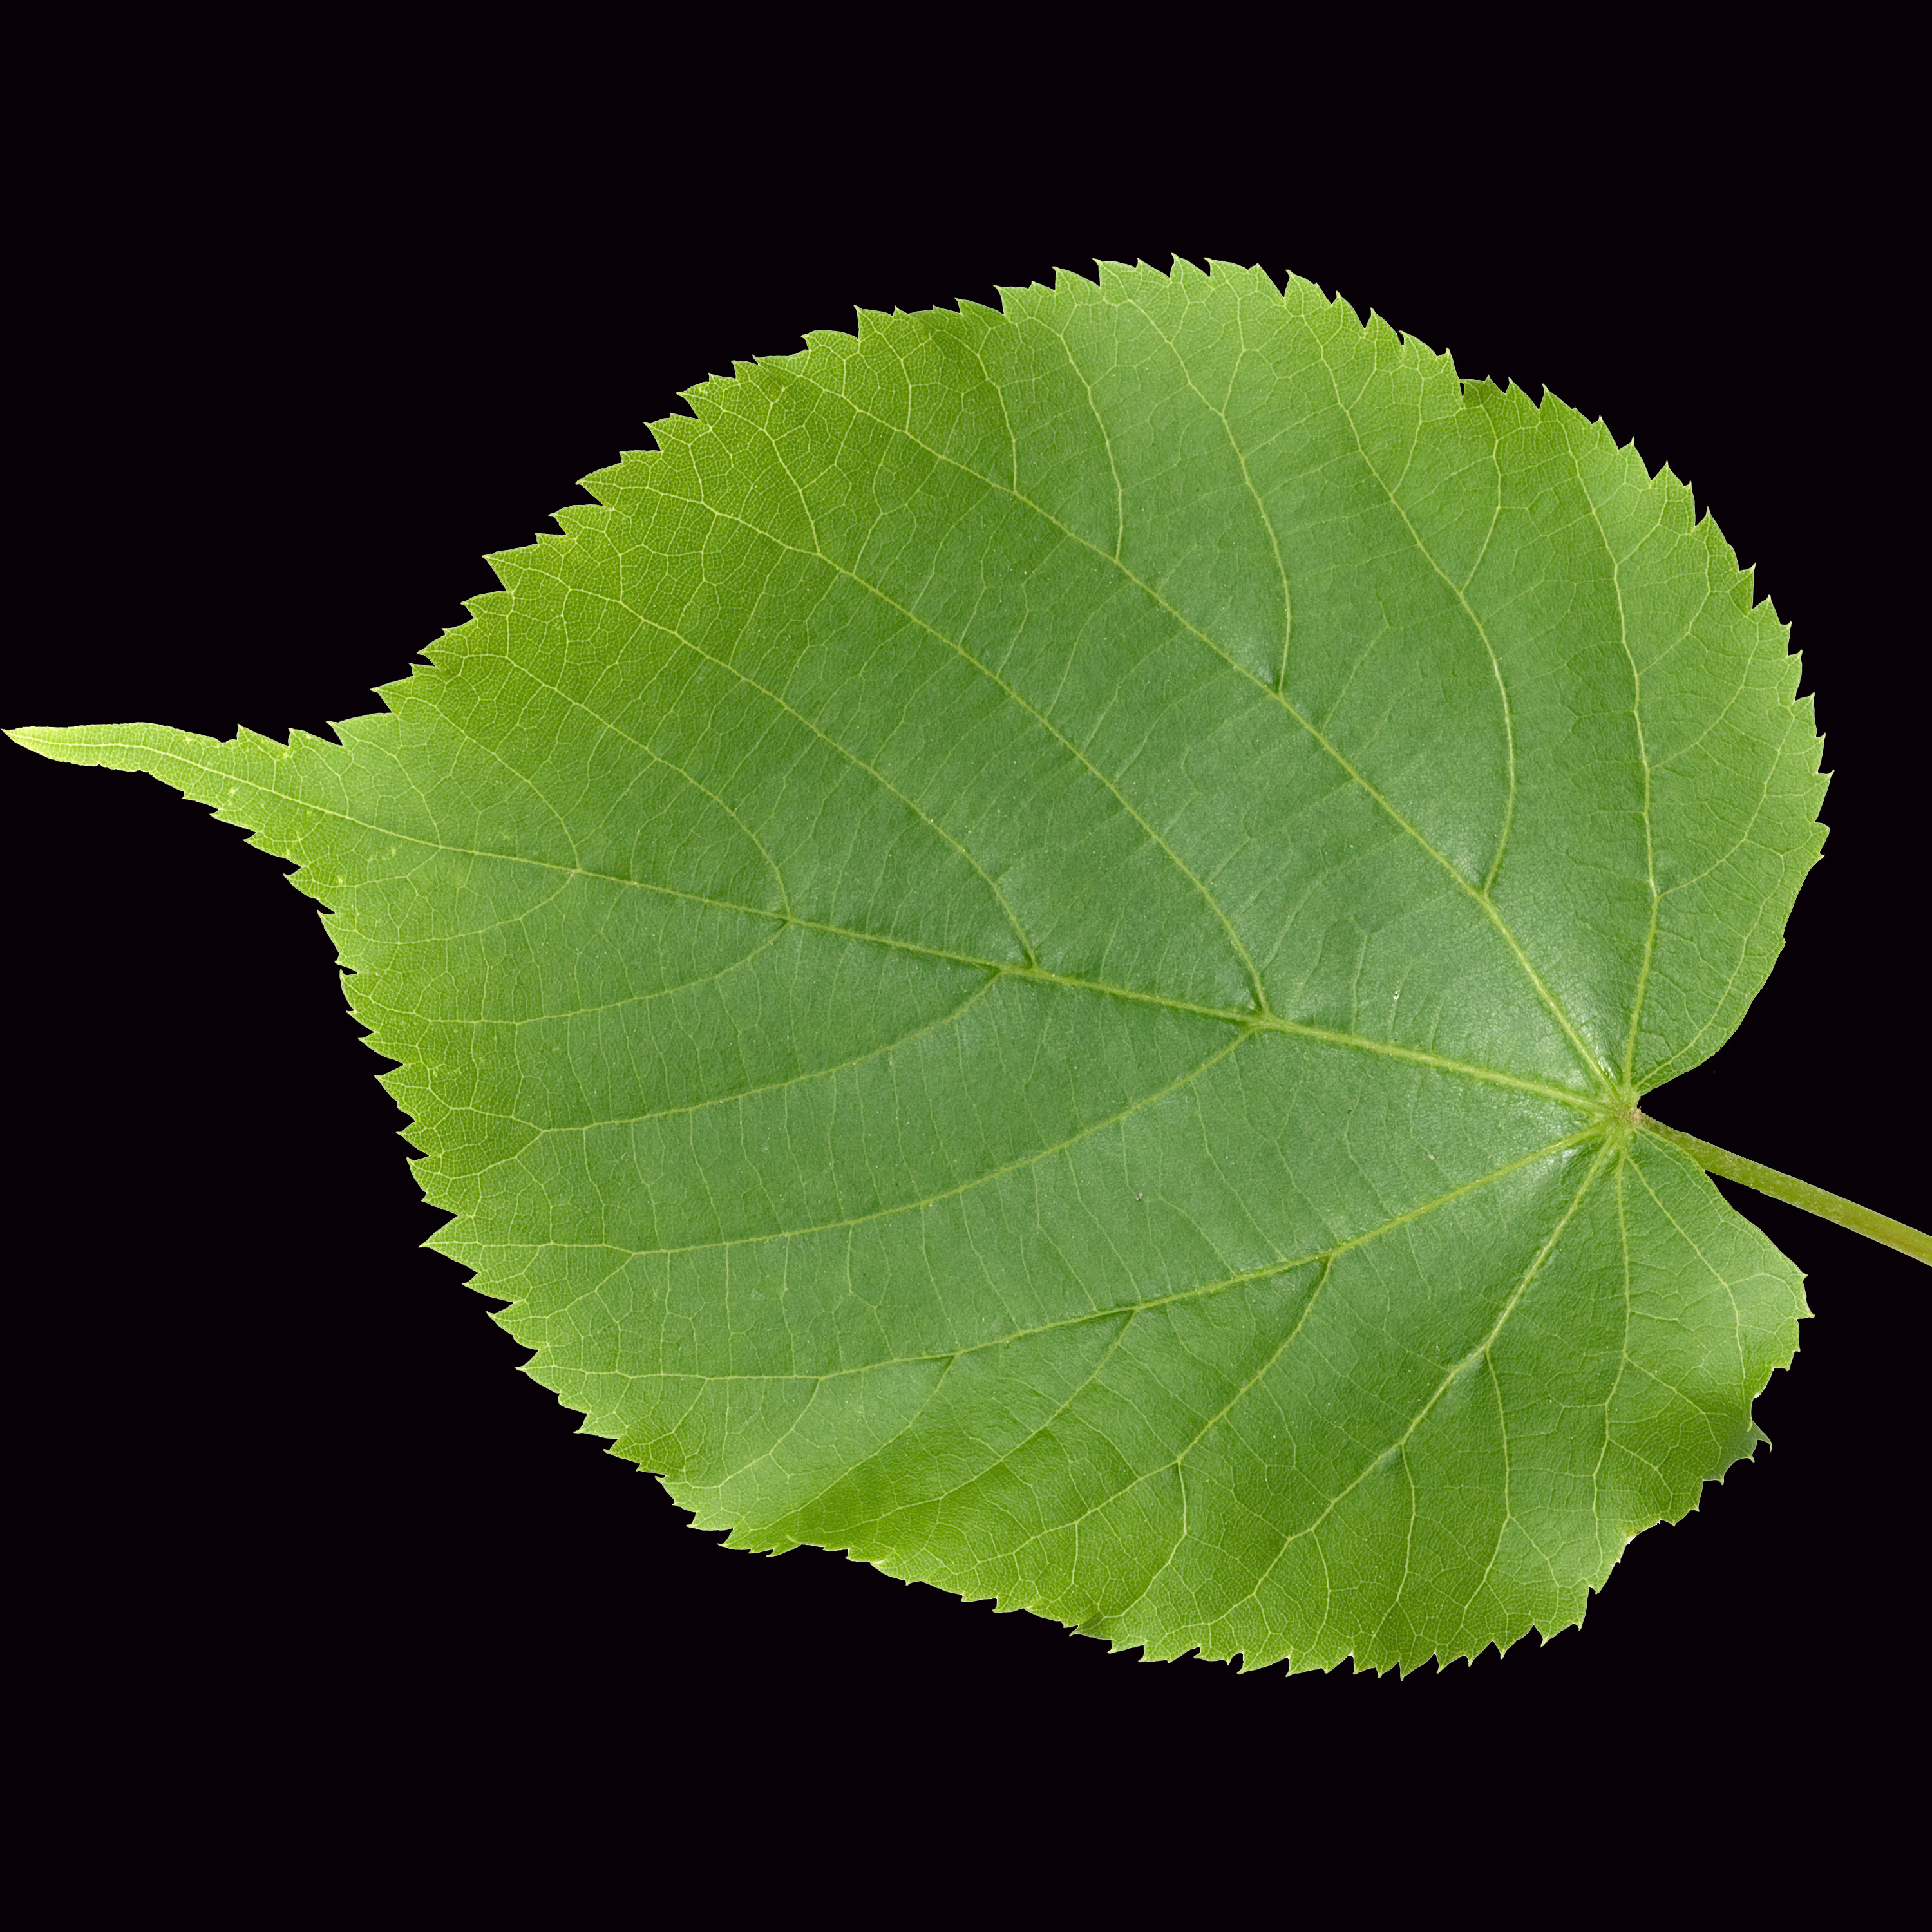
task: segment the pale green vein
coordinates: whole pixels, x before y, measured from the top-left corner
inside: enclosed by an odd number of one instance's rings
[[[616,998],[554,1012],[545,1012],[511,1018],[461,1014],[440,1014],[377,1003],[384,1016],[413,1019],[432,1028],[454,1025],[517,1029],[536,1025],[558,1025],[574,1020],[670,999],[700,986],[719,987],[730,976],[746,968],[783,939],[787,926],[796,922],[778,916],[771,931],[755,946],[723,965],[690,979]],[[568,888],[568,874],[557,890],[560,892]]]
[[[1615,1438],[1614,1406],[1627,1368],[1631,1365],[1629,1349],[1633,1316],[1633,1280],[1625,1182],[1630,1164],[1627,1153],[1618,1159],[1616,1178],[1616,1201],[1622,1270],[1622,1295],[1624,1325],[1617,1370],[1604,1401],[1604,1440],[1592,1472],[1592,1518],[1602,1531],[1600,1502],[1602,1470]]]
[[[1420,1049],[1272,1017],[1251,1022],[1258,1030],[1272,1030],[1343,1047],[1372,1052],[1388,1057],[1508,1088],[1576,1108],[1596,1108],[1593,1102],[1572,1090],[1457,1061]]]
[[[1508,1405],[1492,1356],[1486,1353],[1484,1360],[1497,1413],[1497,1426],[1503,1466],[1502,1511],[1490,1558],[1480,1580],[1462,1605],[1466,1617],[1467,1608],[1489,1584],[1511,1526],[1516,1522],[1513,1500],[1514,1466],[1510,1451]]]
[[[638,1258],[706,1252],[784,1242],[926,1210],[946,1200],[956,1198],[1053,1157],[1185,1088],[1205,1072],[1234,1052],[1248,1035],[1238,1032],[1220,1047],[1162,1088],[1141,1096],[1112,1114],[1086,1124],[1058,1142],[1034,1149],[947,1189],[840,1220],[777,1229],[759,1234],[727,1237],[680,1246],[628,1250]]]
[[[1709,1278],[1722,1288],[1730,1306],[1733,1320],[1733,1337],[1738,1377],[1740,1400],[1748,1414],[1751,1392],[1745,1383],[1745,1354],[1742,1312],[1738,1308],[1736,1290],[1728,1275],[1706,1256],[1700,1242],[1663,1202],[1640,1161],[1631,1162],[1654,1205],[1692,1252]],[[1690,1163],[1690,1156],[1666,1142],[1663,1144],[1670,1148],[1670,1157]],[[1699,1178],[1704,1187],[1713,1187],[1714,1184],[1701,1174]],[[1646,1136],[1653,1145],[1658,1143],[1655,1136]],[[1701,1404],[1690,1403],[1702,1414]]]
[[[814,546],[820,542],[817,526],[806,491],[784,459],[778,440],[770,428],[770,411],[768,408],[765,419],[754,426],[764,437],[792,488],[812,536]]]
[[[1171,1467],[1175,1471],[1181,1483],[1182,1507],[1180,1527],[1174,1543],[1160,1567],[1149,1575],[1137,1595],[1117,1613],[1124,1617],[1145,1600],[1161,1576],[1171,1568],[1188,1535],[1185,1464],[1186,1456],[1215,1430],[1259,1382],[1275,1368],[1303,1330],[1333,1275],[1335,1256],[1325,1257],[1319,1274],[1311,1286],[1294,1323],[1264,1362],[1238,1386],[1220,1408],[1202,1423],[1196,1432],[1167,1462],[1136,1478],[1137,1484]]]
[[[837,1063],[808,1069],[782,1078],[685,1104],[652,1109],[632,1115],[547,1125],[508,1114],[498,1116],[532,1130],[539,1136],[560,1133],[588,1133],[719,1108],[836,1076],[898,1052],[927,1035],[953,1025],[998,985],[1004,976],[994,969],[983,983],[956,1006],[901,1036]]]
[[[1280,664],[1276,679],[1276,691],[1285,694],[1287,687],[1287,670],[1293,622],[1292,590],[1278,535],[1267,506],[1253,480],[1246,456],[1228,421],[1225,408],[1214,404],[1196,382],[1178,348],[1143,304],[1129,302],[1168,349],[1187,386],[1220,423],[1228,445],[1239,464],[1244,482],[1268,537],[1282,592],[1284,622]],[[1237,336],[1243,356],[1248,352],[1238,309],[1236,314]]]
[[[1112,442],[1093,392],[1091,383],[1078,362],[1064,334],[1052,331],[1060,344],[1070,364],[1082,385],[1090,412],[1100,434],[1116,497],[1117,541],[1110,560],[1122,566],[1122,553],[1124,548],[1125,528],[1124,488],[1113,452]],[[1014,450],[1014,480],[1011,493],[1017,500],[1028,502],[1018,489],[1018,469],[1017,441]],[[1000,395],[1003,412],[1005,398],[996,383],[994,390]],[[968,470],[966,473],[976,476],[977,473]],[[904,432],[910,437],[910,429]]]
[[[959,1348],[882,1359],[817,1373],[800,1370],[715,1374],[697,1370],[616,1372],[627,1379],[665,1379],[676,1381],[816,1383],[928,1362],[949,1363],[964,1355],[1008,1346],[1046,1334],[1190,1302],[1337,1258],[1528,1168],[1584,1144],[1603,1130],[1592,1126],[1544,1144],[1329,1246],[1159,1295],[1033,1324]],[[540,1246],[600,1248],[628,1259],[669,1251],[629,1250],[615,1244],[601,1241],[581,1244],[475,1244],[478,1248]],[[559,1313],[602,1289],[603,1282],[560,1305]]]
[[[790,895],[782,870],[763,840],[722,795],[707,786],[680,765],[668,759],[584,702],[538,676],[518,660],[505,655],[502,660],[539,688],[550,692],[682,780],[727,814],[760,854],[776,884],[782,905],[788,914],[790,910]],[[448,714],[434,705],[438,715],[447,718]]]
[[[1336,403],[1354,436],[1364,464],[1402,521],[1418,551],[1456,598],[1484,647],[1498,694],[1504,731],[1508,782],[1503,818],[1495,854],[1480,886],[1482,899],[1487,904],[1507,849],[1517,795],[1514,717],[1499,662],[1486,628],[1471,604],[1462,586],[1448,575],[1416,529],[1403,504],[1376,468],[1348,404],[1342,398],[1339,382],[1324,345],[1316,340],[1317,354],[1330,380]],[[1564,1019],[1565,1030],[1594,1075],[1598,1072],[1596,1060]]]
[[[1775,765],[1765,776],[1744,830],[1736,839],[1700,871],[1679,879],[1659,894],[1660,898],[1667,898],[1696,885],[1727,864],[1745,845],[1752,842],[1752,837],[1769,801],[1772,778],[1782,775]],[[1802,728],[1796,716],[1786,724],[1786,740]],[[1781,744],[1779,748],[1780,762],[1786,747]]]
[[[1481,544],[1461,587],[1466,592],[1484,563],[1500,520],[1504,496],[1500,435],[1492,422],[1490,460],[1496,475],[1496,496],[1491,517]]]
[[[1713,1030],[1725,1022],[1732,992],[1741,977],[1760,964],[1753,947],[1758,933],[1767,920],[1781,924],[1785,916],[1769,898],[1762,901],[1751,928],[1738,947],[1736,961],[1719,996],[1711,1003],[1710,1014],[1688,1043],[1660,1064],[1646,1070],[1640,1078],[1633,1075],[1631,1085],[1653,1088],[1699,1062],[1701,1043]],[[1726,863],[1748,844],[1769,800],[1772,778],[1780,772],[1791,737],[1807,733],[1805,722],[1795,709],[1787,721],[1784,740],[1778,748],[1777,766],[1766,776],[1746,832],[1712,868]],[[1664,897],[1696,881],[1688,880],[1664,890]],[[1784,854],[1788,864],[1796,860],[1796,851]]]
[[[466,742],[471,744],[508,774],[514,784],[525,788],[550,815],[571,847],[574,856],[578,853],[578,842],[567,820],[527,775],[518,772],[494,748],[475,736],[456,720],[438,710],[436,715]],[[412,774],[399,764],[398,767],[422,802],[426,818],[434,823],[436,816],[428,800]]]
[[[946,1501],[980,1482],[994,1470],[1009,1465],[1033,1444],[1045,1438],[1078,1398],[1094,1386],[1106,1364],[1118,1351],[1132,1324],[1133,1314],[1129,1312],[1100,1358],[1046,1417],[1018,1442],[950,1489],[931,1490],[897,1502],[892,1514]],[[971,1349],[950,1354],[914,1359],[943,1366],[941,1372],[913,1416],[862,1461],[835,1474],[820,1490],[790,1507],[784,1518],[764,1527],[761,1535],[788,1534],[783,1526],[802,1516],[838,1485],[881,1460],[887,1450],[908,1435],[926,1414],[957,1362]],[[724,1480],[737,1482],[748,1470],[770,1459],[804,1423],[812,1410],[808,1401],[786,1430],[761,1455]],[[811,1378],[814,1388],[836,1375]],[[876,1522],[854,1525],[854,1535],[863,1528],[876,1527]]]
[[[1649,914],[1634,994],[1622,1067],[1623,1078],[1627,1086],[1632,1079],[1635,1051],[1659,929],[1661,899],[1657,881],[1652,817],[1652,770],[1643,724],[1641,674],[1630,645],[1627,608],[1621,584],[1621,563],[1604,526],[1600,509],[1584,480],[1582,465],[1566,430],[1564,437],[1580,494],[1588,506],[1610,566],[1612,584],[1619,622],[1619,644],[1629,667],[1632,687],[1631,711],[1642,775],[1642,814],[1646,851],[1646,879],[1650,896]]]

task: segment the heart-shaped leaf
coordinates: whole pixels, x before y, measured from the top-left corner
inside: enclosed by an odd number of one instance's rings
[[[532,547],[493,559],[504,585],[335,745],[121,725],[14,734],[51,757],[149,770],[301,865],[424,1155],[424,1192],[455,1216],[436,1244],[475,1269],[544,1382],[739,1545],[840,1547],[895,1574],[1034,1610],[1148,1653],[1409,1666],[1571,1624],[1633,1534],[1682,1514],[1756,1441],[1750,1402],[1797,1345],[1798,1274],[1636,1110],[1642,1094],[1714,1052],[1763,981],[1820,834],[1818,742],[1782,628],[1684,486],[1559,403],[1458,378],[1449,361],[1298,281],[1179,263],[1007,292],[1004,308],[881,316],[708,384]]]

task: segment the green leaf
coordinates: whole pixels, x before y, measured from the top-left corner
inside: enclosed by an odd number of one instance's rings
[[[1682,1514],[1756,1441],[1751,1400],[1796,1349],[1800,1277],[1678,1147],[1638,1129],[1640,1096],[1715,1052],[1762,986],[1821,836],[1818,741],[1783,629],[1684,486],[1558,402],[1458,378],[1449,360],[1300,281],[1180,263],[1005,292],[1003,307],[880,316],[706,384],[531,547],[493,559],[503,585],[334,745],[118,724],[13,734],[52,758],[150,771],[292,860],[323,915],[448,1225],[434,1245],[474,1269],[542,1381],[738,1546],[815,1544],[1148,1652],[1406,1668],[1573,1624],[1631,1536]]]

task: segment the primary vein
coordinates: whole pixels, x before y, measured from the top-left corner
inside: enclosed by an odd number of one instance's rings
[[[1596,1112],[1595,1097],[1573,1090],[1389,1042],[1287,1019],[1279,1015],[1214,1006],[1088,978],[937,946],[647,881],[642,881],[512,852],[454,845],[363,820],[178,754],[178,761],[324,817],[424,848],[556,872],[563,875],[651,892],[721,910],[1042,984],[1052,985],[1222,1022],[1246,1031],[1278,1032],[1400,1059]]]

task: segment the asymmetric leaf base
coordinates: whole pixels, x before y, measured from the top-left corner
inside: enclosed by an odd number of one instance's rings
[[[738,1545],[811,1543],[1160,1655],[1408,1667],[1573,1624],[1632,1535],[1682,1514],[1756,1441],[1751,1400],[1796,1348],[1800,1278],[1679,1148],[1636,1124],[1641,1095],[1715,1051],[1762,982],[1820,836],[1817,740],[1782,628],[1684,488],[1560,404],[1459,379],[1448,360],[1294,280],[1182,265],[1007,292],[1004,308],[882,316],[706,385],[532,547],[493,560],[504,585],[335,745],[119,725],[14,734],[51,757],[148,770],[300,864],[419,1146],[425,1194],[456,1216],[434,1244],[476,1270],[544,1383]]]

